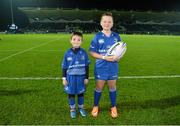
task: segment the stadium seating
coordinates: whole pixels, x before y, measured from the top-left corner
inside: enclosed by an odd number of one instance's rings
[[[98,10],[88,10],[70,9],[48,8],[19,8],[19,10],[26,14],[29,20],[29,25],[23,30],[28,31],[35,31],[54,32],[71,32],[74,30],[80,30],[87,33],[96,32],[100,30],[101,30],[101,28],[99,24],[100,19],[100,15],[106,11]],[[132,34],[136,33],[143,34],[180,34],[180,12],[153,12],[149,11],[145,12],[131,11],[120,11],[112,10],[111,12],[113,13],[114,19],[114,30],[120,33],[127,33]]]

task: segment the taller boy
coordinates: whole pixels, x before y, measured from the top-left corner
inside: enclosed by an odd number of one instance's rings
[[[94,73],[96,81],[96,87],[94,93],[94,104],[93,109],[91,113],[93,117],[97,117],[99,112],[99,101],[101,96],[102,90],[106,81],[107,81],[109,89],[109,94],[111,102],[111,115],[114,119],[115,118],[118,116],[116,105],[116,81],[118,78],[118,63],[115,56],[106,56],[107,50],[115,43],[121,40],[119,34],[112,31],[111,30],[112,26],[113,28],[113,18],[112,13],[107,12],[107,13],[102,14],[100,23],[102,28],[102,31],[96,34],[91,43],[89,51],[92,56],[92,57],[96,58],[95,68],[94,69]]]

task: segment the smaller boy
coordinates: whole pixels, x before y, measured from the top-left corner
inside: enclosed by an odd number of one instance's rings
[[[89,75],[89,67],[90,61],[87,54],[85,50],[80,47],[82,43],[83,39],[83,37],[82,33],[78,32],[73,32],[75,33],[72,33],[71,39],[70,41],[72,45],[72,48],[68,49],[65,54],[63,59],[62,66],[63,77],[62,78],[62,84],[63,82],[65,92],[68,94],[68,98],[70,109],[70,114],[71,118],[76,118],[76,112],[75,95],[77,95],[78,99],[78,109],[80,114],[84,117],[87,115],[84,109],[84,100],[85,84],[88,84],[89,80],[88,81]]]

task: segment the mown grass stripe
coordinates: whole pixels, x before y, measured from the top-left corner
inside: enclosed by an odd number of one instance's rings
[[[46,42],[37,46],[32,47],[19,52],[13,54],[8,56],[1,59],[0,58],[0,62],[4,61],[12,57],[16,56],[20,54],[22,54],[29,51],[37,48],[45,45],[50,43],[51,42],[58,40],[59,38],[58,39],[54,39]]]

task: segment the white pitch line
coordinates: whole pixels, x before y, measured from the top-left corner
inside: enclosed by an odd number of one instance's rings
[[[31,52],[65,52],[62,50],[30,50],[32,51],[28,51]],[[0,50],[0,52],[15,52],[22,51],[24,50]]]
[[[51,42],[58,40],[60,38],[52,40],[46,42],[46,43],[41,44],[37,46],[32,47],[19,52],[15,53],[4,58],[0,59],[0,62],[4,61],[14,56],[27,52],[31,50],[45,45]]]
[[[0,77],[0,80],[59,80],[62,78],[58,77]],[[153,79],[168,78],[180,78],[180,75],[166,75],[162,76],[125,76],[117,77],[120,79]],[[88,78],[91,79],[91,80],[95,78],[93,77]]]

